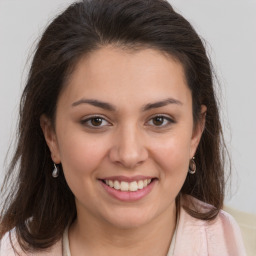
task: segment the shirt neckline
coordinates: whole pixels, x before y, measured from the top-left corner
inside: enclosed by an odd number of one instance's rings
[[[65,256],[71,256],[70,248],[69,244],[69,240],[68,236],[69,224],[65,229],[63,235],[62,242],[63,240],[62,247],[62,255]],[[175,230],[172,238],[170,246],[168,251],[167,256],[173,256],[174,254],[175,245],[176,241],[177,231],[179,219],[179,215],[178,214],[177,218]]]

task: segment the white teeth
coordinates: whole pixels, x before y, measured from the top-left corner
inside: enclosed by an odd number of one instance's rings
[[[120,185],[119,181],[114,181],[114,187],[117,191],[118,190],[120,189]]]
[[[138,185],[136,181],[134,181],[130,183],[129,190],[132,191],[137,191],[138,189]]]
[[[122,181],[120,182],[116,180],[105,180],[105,183],[109,186],[117,190],[126,191],[130,191],[134,192],[140,189],[142,189],[148,186],[149,183],[150,185],[151,179],[144,179],[146,180],[133,181],[129,183],[129,182]]]
[[[108,181],[109,183],[108,185],[108,183],[106,184],[113,188],[114,186],[114,182],[111,180]],[[107,182],[107,181],[106,181],[106,182]]]
[[[121,184],[120,189],[121,187],[121,191],[128,191],[129,189],[129,183],[127,182],[122,181]]]
[[[139,189],[143,189],[144,185],[144,183],[141,179],[138,183],[138,187]]]

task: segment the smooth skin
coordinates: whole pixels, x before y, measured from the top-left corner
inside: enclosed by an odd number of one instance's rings
[[[69,230],[69,242],[72,256],[81,255],[100,255],[125,256],[136,255],[159,256],[167,254],[176,224],[176,209],[175,200],[184,182],[188,172],[189,161],[194,155],[204,128],[204,121],[206,110],[205,106],[201,107],[201,121],[196,124],[193,123],[191,92],[186,83],[183,67],[177,60],[159,51],[151,49],[143,49],[136,51],[128,51],[112,46],[106,46],[83,57],[79,62],[59,97],[57,104],[55,128],[44,114],[41,118],[41,125],[54,162],[62,165],[65,177],[70,188],[74,194],[77,210],[77,219],[71,226]],[[155,181],[151,191],[142,199],[129,202],[125,202],[112,197],[103,187],[101,179],[113,176],[133,177],[139,175],[154,177]]]

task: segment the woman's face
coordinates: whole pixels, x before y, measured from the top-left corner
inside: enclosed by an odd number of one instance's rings
[[[57,105],[55,131],[45,117],[41,118],[41,125],[51,152],[53,161],[62,165],[66,180],[75,197],[78,216],[89,216],[95,219],[100,223],[107,223],[121,228],[134,227],[149,223],[162,215],[175,211],[175,199],[185,180],[188,171],[189,161],[194,155],[201,136],[202,126],[193,127],[192,103],[191,93],[186,83],[183,69],[180,63],[156,50],[146,49],[135,52],[129,52],[109,46],[96,51],[85,57],[78,63],[67,85],[60,96]]]

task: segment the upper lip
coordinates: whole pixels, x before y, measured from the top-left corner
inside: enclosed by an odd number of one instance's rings
[[[125,176],[111,176],[102,178],[99,180],[110,180],[114,181],[116,180],[121,182],[122,181],[129,182],[143,180],[156,178],[152,176],[148,176],[138,175],[136,176],[129,177]]]

